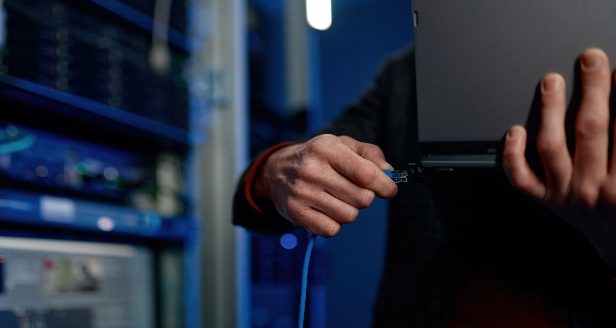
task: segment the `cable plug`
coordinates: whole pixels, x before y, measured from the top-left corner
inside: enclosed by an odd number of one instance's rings
[[[398,170],[394,171],[386,170],[383,172],[389,177],[397,184],[402,183],[406,183],[408,180],[408,171],[404,170]]]

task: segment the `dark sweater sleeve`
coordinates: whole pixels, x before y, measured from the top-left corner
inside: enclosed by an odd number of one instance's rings
[[[388,105],[388,101],[392,83],[392,68],[394,60],[398,60],[400,55],[391,60],[387,61],[372,83],[357,101],[353,103],[338,117],[315,135],[326,134],[331,134],[339,136],[344,135],[351,137],[359,141],[375,144],[381,146],[382,124],[383,117]],[[261,211],[252,206],[245,195],[245,191],[247,183],[247,177],[256,161],[261,157],[260,153],[252,161],[241,177],[236,188],[233,203],[233,223],[244,227],[251,231],[257,232],[276,233],[286,231],[294,225],[282,217],[271,202],[257,204]],[[308,137],[300,141],[308,140]]]
[[[372,83],[357,100],[352,103],[342,114],[326,125],[323,128],[318,134],[331,134],[339,136],[345,135],[353,138],[359,141],[383,146],[384,124],[385,115],[389,104],[394,76],[393,71],[396,64],[404,54],[392,58],[385,63]]]

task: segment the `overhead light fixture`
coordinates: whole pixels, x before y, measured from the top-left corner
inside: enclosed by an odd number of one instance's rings
[[[306,0],[306,13],[308,24],[313,28],[319,30],[327,30],[331,26],[332,22],[332,11],[331,0]]]

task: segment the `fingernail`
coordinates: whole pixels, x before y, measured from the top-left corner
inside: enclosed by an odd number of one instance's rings
[[[559,90],[560,86],[560,78],[557,78],[559,77],[553,75],[549,75],[543,79],[541,87],[542,87],[542,91],[544,94],[548,94],[553,93]]]
[[[519,132],[517,128],[514,128],[510,129],[507,135],[507,138],[510,139],[518,139],[516,138],[520,137],[520,130]]]
[[[394,171],[395,170],[392,165],[388,164],[390,163],[385,162],[384,164],[384,168],[383,169],[391,171]]]
[[[600,55],[596,54],[587,54],[583,56],[580,58],[582,69],[586,70],[587,71],[591,71],[596,69],[600,67],[602,63],[602,58]]]

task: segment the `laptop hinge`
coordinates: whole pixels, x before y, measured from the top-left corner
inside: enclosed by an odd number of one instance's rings
[[[493,168],[500,165],[497,154],[440,154],[436,155],[420,155],[420,161],[421,165],[426,168]]]

